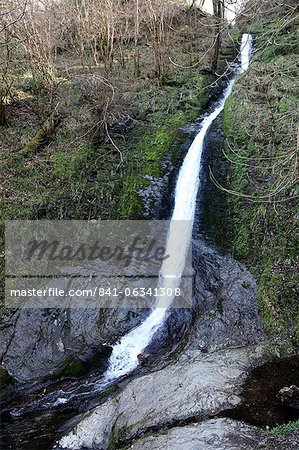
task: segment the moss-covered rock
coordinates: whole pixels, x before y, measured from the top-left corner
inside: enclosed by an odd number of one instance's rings
[[[61,366],[62,364],[62,367],[57,376],[70,377],[78,377],[83,375],[87,372],[88,368],[88,364],[83,361],[69,356],[65,356],[63,360]]]
[[[14,392],[14,382],[12,378],[4,368],[0,366],[0,401]]]

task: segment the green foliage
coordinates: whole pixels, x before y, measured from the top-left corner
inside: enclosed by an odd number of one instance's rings
[[[299,430],[299,420],[296,421],[287,423],[288,424],[279,425],[275,427],[270,430],[269,431],[270,434],[276,436],[282,436],[290,432],[294,431]]]
[[[124,449],[128,447],[123,447],[121,443],[125,440],[126,436],[129,434],[130,430],[133,426],[134,425],[130,425],[130,426],[125,427],[117,431],[112,431],[108,446],[108,450]]]
[[[289,25],[282,29],[279,15],[261,17],[253,24],[252,29],[257,49],[253,63],[247,72],[240,77],[236,83],[231,96],[225,106],[223,123],[226,137],[226,152],[230,162],[229,188],[238,193],[249,195],[248,200],[238,196],[231,196],[229,201],[233,212],[231,221],[234,232],[233,249],[236,257],[245,261],[258,280],[258,300],[261,314],[267,331],[272,335],[278,335],[288,350],[299,345],[299,307],[298,303],[299,269],[298,255],[299,243],[297,210],[299,206],[298,198],[294,198],[298,189],[294,173],[298,170],[297,161],[298,155],[296,123],[299,119],[299,89],[297,80],[299,76],[297,28],[299,16],[289,19]],[[272,197],[272,202],[267,202],[269,193]],[[257,198],[265,195],[262,201]]]

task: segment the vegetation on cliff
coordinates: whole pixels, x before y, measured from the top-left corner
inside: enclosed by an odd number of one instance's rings
[[[226,156],[230,163],[230,175],[228,189],[237,195],[229,197],[232,209],[233,247],[235,256],[248,264],[258,280],[258,300],[261,314],[268,332],[274,336],[279,336],[279,341],[283,343],[284,350],[290,350],[299,345],[299,255],[299,236],[298,232],[299,212],[298,159],[299,155],[298,140],[299,98],[298,27],[299,23],[298,2],[290,0],[286,2],[250,1],[238,23],[241,30],[252,33],[254,38],[254,59],[250,69],[237,80],[232,94],[226,105],[224,115],[224,126],[226,134]]]

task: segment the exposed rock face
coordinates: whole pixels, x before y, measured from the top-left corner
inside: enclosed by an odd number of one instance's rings
[[[260,347],[249,349],[237,349],[225,350],[209,355],[204,355],[199,351],[192,356],[189,360],[176,362],[161,370],[139,378],[132,381],[119,395],[103,404],[87,415],[74,429],[70,434],[62,438],[58,448],[76,449],[97,447],[107,449],[113,433],[114,438],[121,436],[121,440],[129,440],[143,433],[166,426],[173,426],[179,422],[192,418],[202,419],[215,414],[221,410],[237,405],[241,401],[237,394],[246,376],[246,370],[255,361],[262,356]]]
[[[132,444],[129,448],[133,450],[232,450],[250,450],[254,449],[265,450],[297,450],[299,443],[299,432],[296,431],[282,437],[276,437],[272,436],[260,429],[241,422],[228,419],[211,419],[203,422],[181,427],[177,427],[164,431],[160,434],[152,435],[139,439]]]
[[[65,356],[77,358],[84,361],[93,356],[95,352],[99,354],[104,350],[103,344],[111,342],[141,322],[147,311],[125,310],[114,310],[72,309],[68,310],[24,309],[14,312],[10,317],[2,319],[0,331],[1,342],[0,351],[0,359],[2,364],[14,378],[20,381],[31,381],[59,371]],[[194,241],[195,290],[193,310],[174,310],[157,335],[155,342],[151,344],[151,354],[166,343],[168,348],[180,344],[184,333],[188,338],[188,348],[193,350],[212,351],[229,346],[246,345],[257,342],[264,336],[258,315],[255,297],[255,280],[244,267],[228,256],[221,256],[214,250],[199,241]],[[157,365],[158,369],[163,366],[161,362]]]
[[[193,240],[193,249],[194,284],[192,309],[172,309],[168,317],[155,335],[153,340],[145,351],[149,354],[149,363],[153,360],[155,369],[160,369],[170,362],[165,357],[161,358],[161,349],[167,347],[166,353],[171,354],[171,361],[173,361],[173,353],[176,352],[176,358],[188,358],[199,350],[203,353],[211,352],[230,347],[241,347],[261,342],[265,337],[256,302],[256,284],[254,278],[245,267],[228,255],[224,256],[219,254],[216,250],[198,240]]]
[[[194,294],[194,303],[195,319],[191,334],[188,339],[190,348],[197,349],[201,348],[210,351],[231,346],[242,346],[261,341],[264,337],[263,327],[259,317],[256,299],[256,283],[254,278],[244,266],[228,255],[222,256],[201,241],[193,241],[193,266],[195,271]]]
[[[141,321],[146,311],[114,310],[90,309],[51,310],[43,309],[19,309],[11,317],[2,319],[0,331],[1,342],[0,351],[0,359],[2,364],[15,379],[24,382],[44,377],[59,371],[66,356],[76,358],[85,361],[92,357],[95,353],[105,355],[103,344],[114,340],[117,336],[121,336]]]
[[[160,178],[149,176],[144,176],[145,180],[149,180],[149,185],[145,187],[140,188],[137,192],[143,204],[143,210],[142,217],[149,219],[153,217],[158,217],[160,216],[163,200],[163,194],[167,191],[167,187],[169,182],[171,171],[173,167],[170,161],[166,159],[165,164],[162,164],[162,169],[166,172],[164,176]]]
[[[285,387],[280,390],[277,395],[281,403],[286,406],[299,410],[299,389],[297,386],[293,385],[289,387]]]
[[[131,441],[141,435],[166,427],[173,427],[187,420],[202,420],[216,414],[220,411],[237,405],[240,401],[238,393],[249,368],[263,358],[262,346],[247,346],[262,341],[264,335],[256,304],[256,287],[254,279],[243,266],[228,256],[222,256],[199,241],[194,241],[195,289],[193,303],[193,320],[188,311],[173,310],[149,347],[151,356],[163,344],[163,340],[179,335],[176,325],[172,326],[174,317],[180,322],[185,313],[187,319],[184,323],[190,323],[183,333],[188,335],[187,343],[174,360],[158,364],[154,372],[131,381],[120,394],[98,407],[90,413],[67,435],[62,438],[57,448],[73,449],[90,448],[98,448],[107,449],[111,440]],[[219,428],[219,436],[223,436],[227,431],[226,424]],[[184,448],[179,440],[176,448]],[[218,424],[230,423],[225,421]]]
[[[216,419],[181,427],[175,427],[158,436],[149,436],[136,441],[129,449],[135,450],[229,450],[252,449],[257,448],[263,434],[259,429],[252,427],[241,422],[234,421],[229,419]]]

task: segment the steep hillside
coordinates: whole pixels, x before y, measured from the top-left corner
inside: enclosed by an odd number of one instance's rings
[[[231,192],[230,201],[232,211],[233,245],[235,257],[245,261],[257,277],[259,285],[258,296],[260,311],[268,332],[272,335],[279,337],[279,343],[283,342],[284,350],[290,350],[299,345],[299,258],[298,254],[299,244],[298,226],[299,222],[299,189],[298,182],[299,132],[298,128],[299,110],[299,76],[298,1],[278,2],[260,2],[252,1],[248,5],[238,23],[240,30],[252,33],[254,40],[254,59],[249,71],[239,78],[225,109],[224,124],[226,135],[226,155],[230,165],[230,177],[228,181],[228,188]]]
[[[196,8],[190,9],[180,6],[171,12],[172,27],[167,27],[167,41],[163,47],[165,61],[163,77],[158,77],[155,68],[155,52],[154,41],[146,19],[141,21],[138,42],[140,72],[135,73],[134,64],[136,49],[134,42],[134,24],[131,15],[122,36],[122,46],[114,50],[114,59],[111,67],[107,68],[100,57],[95,62],[87,41],[84,55],[80,54],[79,44],[72,42],[72,33],[67,29],[64,41],[50,41],[50,60],[43,61],[42,72],[35,54],[33,61],[27,60],[22,39],[17,33],[23,32],[22,23],[11,21],[12,46],[8,48],[12,56],[5,74],[0,71],[0,94],[4,75],[9,87],[9,94],[5,100],[5,122],[0,128],[0,144],[2,199],[0,206],[0,284],[2,288],[4,275],[3,264],[4,257],[3,226],[4,220],[19,219],[134,219],[144,217],[145,207],[141,192],[146,191],[147,218],[157,216],[161,208],[161,200],[168,187],[168,179],[180,156],[180,143],[186,139],[180,128],[198,117],[209,98],[210,84],[215,78],[212,68],[213,62],[213,33],[206,33],[213,28],[214,19]],[[1,50],[0,61],[7,63],[7,54]],[[51,84],[45,77],[43,71],[52,72]],[[42,33],[38,19],[34,16],[37,33]],[[32,42],[30,32],[25,44]],[[40,41],[41,53],[45,49]],[[121,18],[126,23],[126,15]]]

